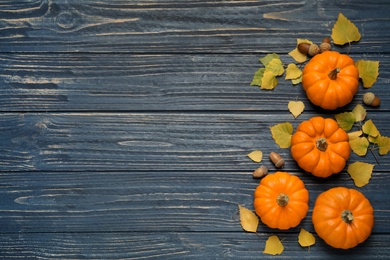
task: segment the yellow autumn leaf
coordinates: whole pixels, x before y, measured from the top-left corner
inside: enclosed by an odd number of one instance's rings
[[[370,119],[363,124],[362,129],[364,133],[370,136],[375,137],[376,137],[380,134],[374,123],[373,123],[371,119]]]
[[[262,161],[262,157],[263,155],[262,151],[258,150],[255,150],[250,153],[246,155],[248,156],[248,157],[255,162],[259,163],[260,162]]]
[[[285,70],[284,69],[282,61],[280,59],[274,58],[267,64],[266,68],[266,72],[269,71],[273,73],[275,77],[276,76],[279,76],[283,74]]]
[[[274,53],[270,54],[268,54],[262,58],[259,59],[262,64],[266,67],[268,66],[269,62],[270,62],[274,59],[279,59],[280,61],[280,58],[278,54]]]
[[[248,232],[256,232],[259,223],[259,219],[257,215],[252,211],[238,204],[240,217],[240,222],[243,229]]]
[[[302,74],[300,77],[296,79],[292,79],[291,81],[293,85],[296,85],[302,82]]]
[[[309,232],[302,228],[301,228],[300,232],[298,236],[298,240],[299,244],[303,247],[306,247],[311,246],[315,244],[315,237]]]
[[[367,114],[366,110],[361,104],[357,104],[353,110],[352,111],[352,112],[355,116],[355,122],[360,122],[364,120]]]
[[[284,249],[284,246],[276,235],[272,235],[267,239],[264,251],[263,252],[263,253],[273,255],[278,255],[282,253]]]
[[[307,59],[307,55],[300,52],[299,51],[297,47],[300,44],[298,43],[306,42],[311,44],[314,43],[306,39],[297,39],[297,44],[295,49],[288,53],[293,59],[299,63],[302,63],[306,61]]]
[[[272,137],[275,141],[280,147],[281,148],[289,148],[291,145],[291,140],[293,129],[293,127],[291,123],[287,122],[275,125],[270,128],[272,136]]]
[[[363,162],[355,162],[351,164],[348,167],[347,171],[353,180],[355,185],[358,187],[362,187],[369,183],[369,181],[371,177],[374,166],[375,165]]]
[[[349,43],[360,40],[361,36],[357,27],[341,13],[340,12],[337,20],[333,27],[331,36],[333,40],[333,43],[339,45],[343,45],[347,43]]]
[[[264,73],[262,78],[261,89],[271,90],[275,88],[277,86],[278,82],[278,81],[273,73],[274,72],[269,71],[268,72],[266,68],[266,71]]]
[[[379,148],[379,153],[380,155],[384,155],[388,153],[390,150],[390,138],[385,136],[379,136],[377,144]]]
[[[355,64],[359,72],[359,78],[361,78],[363,82],[363,87],[365,88],[371,88],[376,81],[379,74],[379,61],[360,60],[355,63]]]
[[[293,114],[294,118],[297,118],[304,110],[305,106],[303,102],[301,101],[289,101],[288,106],[289,111]]]
[[[350,141],[356,139],[362,135],[364,133],[360,130],[359,130],[357,131],[356,131],[348,133],[348,136]]]
[[[360,137],[349,141],[350,146],[354,153],[360,156],[365,156],[367,152],[369,146],[369,142],[367,138],[365,137]]]
[[[344,113],[336,114],[335,117],[337,122],[340,127],[341,128],[346,131],[350,130],[353,126],[355,122],[356,118],[354,114],[351,112],[342,112]]]
[[[295,63],[289,63],[286,69],[286,74],[285,79],[287,80],[291,80],[296,79],[302,76],[302,72]]]
[[[375,137],[369,136],[367,137],[369,142],[372,143],[377,144],[379,140],[380,136],[381,137],[380,133],[379,135]]]

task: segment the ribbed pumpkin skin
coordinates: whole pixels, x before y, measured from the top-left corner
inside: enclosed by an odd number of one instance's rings
[[[374,211],[368,199],[360,192],[356,190],[343,187],[335,187],[337,188],[332,188],[320,194],[316,200],[312,215],[312,220],[316,233],[329,245],[335,248],[347,249],[352,248],[363,242],[370,236],[374,223]],[[344,210],[349,210],[353,216],[352,222],[346,223],[341,217]]]
[[[309,172],[318,177],[326,178],[341,171],[345,167],[346,163],[350,156],[351,151],[348,134],[342,129],[341,129],[336,121],[330,118],[324,118],[316,115],[307,121],[303,121],[297,128],[291,139],[291,154],[293,158],[303,170]],[[326,151],[322,151],[318,149],[316,143],[320,138],[325,138],[327,145]]]
[[[346,105],[351,102],[358,90],[359,80],[359,73],[354,61],[347,55],[339,53],[335,51],[326,51],[322,53],[315,55],[306,65],[302,73],[302,86],[306,93],[308,98],[312,103],[325,109],[332,110]],[[330,71],[331,71],[337,68],[340,69],[336,79],[330,79],[328,75]]]
[[[262,222],[271,228],[275,228],[285,230],[297,226],[306,215],[308,211],[309,194],[302,181],[298,177],[285,172],[276,172],[273,174],[269,174],[262,179],[254,194],[254,206],[256,213],[260,218]],[[287,205],[281,207],[277,202],[277,198],[282,193],[288,196],[289,198]]]

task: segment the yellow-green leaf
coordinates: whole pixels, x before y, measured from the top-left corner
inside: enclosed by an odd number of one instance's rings
[[[266,69],[263,76],[261,85],[261,89],[271,90],[275,88],[277,86],[278,82],[278,81],[273,73],[274,72],[269,71]]]
[[[332,34],[331,36],[333,40],[334,44],[341,45],[345,45],[343,44],[349,43],[360,40],[361,36],[357,27],[341,13],[340,13],[336,22],[332,30]]]
[[[356,62],[356,66],[359,72],[359,77],[362,79],[364,88],[369,88],[373,86],[373,85],[376,81],[379,74],[379,61],[360,60]]]
[[[266,67],[268,66],[269,62],[270,62],[274,59],[279,59],[280,61],[280,58],[278,54],[274,53],[270,54],[268,54],[262,58],[259,59],[262,64]]]
[[[367,137],[369,142],[372,143],[377,144],[379,142],[379,138],[382,136],[380,134],[376,137],[369,136]]]
[[[364,133],[373,137],[377,137],[380,134],[374,123],[373,123],[371,119],[370,119],[363,124],[362,129]]]
[[[298,240],[299,244],[303,247],[306,247],[311,246],[315,244],[315,237],[309,232],[302,228],[301,228],[300,232],[298,236]]]
[[[291,146],[291,140],[293,129],[293,127],[291,123],[287,122],[275,125],[270,128],[272,136],[272,137],[275,141],[280,147],[281,148],[287,148]]]
[[[254,76],[250,85],[253,86],[259,86],[260,88],[262,81],[263,75],[265,71],[265,68],[261,68],[259,69],[255,72]]]
[[[260,161],[261,163],[263,155],[262,151],[258,150],[255,150],[250,153],[246,155],[248,156],[248,157],[255,162],[259,163]]]
[[[366,110],[361,104],[357,104],[353,110],[352,111],[352,112],[355,116],[355,122],[360,122],[364,120],[367,114]]]
[[[297,47],[295,49],[288,53],[293,59],[299,63],[302,63],[306,61],[307,59],[307,55],[300,52],[299,51]],[[306,39],[297,39],[297,45],[298,47],[299,43],[306,42],[312,44],[312,42]]]
[[[348,167],[347,171],[353,180],[355,185],[358,187],[362,187],[369,183],[369,181],[371,177],[374,166],[375,165],[363,162],[355,162],[351,164]]]
[[[350,146],[354,153],[360,156],[365,156],[367,152],[369,146],[369,142],[366,137],[360,137],[349,141]]]
[[[346,131],[350,130],[353,126],[355,122],[356,118],[354,114],[351,112],[342,112],[344,113],[336,114],[335,117],[337,122],[342,129]]]
[[[296,79],[292,79],[291,81],[293,85],[294,85],[298,84],[302,82],[302,74],[300,77]]]
[[[303,102],[301,101],[289,101],[288,105],[289,111],[293,114],[294,118],[297,118],[304,110],[305,106]]]
[[[274,76],[279,76],[283,74],[284,72],[284,68],[281,60],[279,59],[274,58],[267,64],[266,68],[266,72],[268,71],[272,72]]]
[[[361,130],[357,130],[359,131],[356,131],[348,133],[348,136],[350,141],[356,139],[360,137],[363,133]]]
[[[263,253],[273,255],[278,255],[282,253],[284,249],[284,246],[276,235],[272,235],[267,239],[264,251],[263,252]]]
[[[302,72],[295,63],[289,63],[286,69],[286,74],[285,79],[288,80],[296,79],[301,77],[302,76]]]
[[[240,216],[240,222],[243,229],[248,232],[256,232],[259,223],[259,219],[257,215],[252,211],[238,204]]]
[[[377,144],[379,148],[379,153],[380,155],[384,155],[388,153],[390,150],[390,138],[385,136],[380,136],[378,140]]]

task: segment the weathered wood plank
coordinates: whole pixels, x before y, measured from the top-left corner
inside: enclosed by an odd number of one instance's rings
[[[272,91],[266,91],[250,85],[255,71],[262,66],[258,59],[264,55],[135,55],[110,54],[1,54],[0,59],[0,111],[124,111],[187,111],[191,110],[210,111],[221,110],[276,111],[286,112],[288,100],[301,100],[305,102],[306,110],[319,111],[307,99],[301,85],[294,86],[282,76],[276,89]],[[380,111],[390,111],[390,95],[385,95],[388,89],[390,74],[390,56],[381,54],[367,54],[361,55],[351,54],[355,60],[363,59],[380,61],[380,76],[370,91],[376,92],[382,99]],[[352,103],[343,110],[351,110],[362,100],[362,96],[366,91],[361,85],[359,91]],[[289,55],[282,55],[282,60],[287,64],[294,61]]]
[[[0,122],[2,133],[0,158],[3,171],[21,171],[40,170],[44,171],[63,170],[69,171],[88,170],[96,171],[119,170],[130,170],[152,171],[156,169],[173,170],[196,170],[234,171],[250,170],[254,165],[245,155],[255,149],[262,149],[265,154],[274,151],[280,152],[286,159],[286,170],[297,170],[296,163],[293,162],[288,149],[280,149],[272,139],[269,127],[287,121],[291,122],[295,127],[302,121],[319,114],[306,112],[295,121],[290,113],[271,113],[266,114],[248,113],[186,113],[170,112],[168,113],[61,113],[43,114],[24,113],[0,114]],[[390,136],[390,113],[369,113],[367,119],[372,119],[384,136]],[[384,156],[379,159],[381,163],[376,169],[387,172],[390,164],[390,156]],[[353,155],[350,160],[375,161],[370,153],[363,159]]]
[[[41,233],[132,232],[243,232],[239,221],[238,204],[253,210],[253,193],[260,180],[253,179],[250,172],[241,171],[233,172],[212,171],[204,172],[173,172],[156,169],[155,171],[101,172],[6,172],[0,174],[2,182],[0,191],[1,203],[0,215],[1,233]],[[301,228],[314,232],[311,215],[315,200],[321,192],[336,186],[341,186],[358,189],[371,201],[375,214],[374,234],[389,234],[390,226],[388,222],[389,202],[388,192],[390,185],[388,172],[375,171],[369,184],[361,188],[356,188],[347,173],[343,172],[339,176],[324,180],[320,180],[304,173],[293,173],[302,179],[309,192],[310,198],[309,203],[310,211],[298,227],[285,231],[273,230],[260,223],[258,230],[259,233],[297,234]]]
[[[275,259],[275,256],[263,254],[265,242],[269,234],[259,233],[259,237],[253,234],[245,233],[211,232],[169,232],[158,233],[137,232],[131,233],[114,232],[110,233],[38,233],[4,234],[0,237],[0,248],[3,257],[11,259],[128,259],[228,259]],[[351,250],[337,250],[331,248],[318,239],[317,244],[309,249],[299,247],[295,234],[282,234],[285,250],[282,255],[276,257],[280,259],[337,259],[342,257],[346,259],[386,259],[390,252],[388,245],[390,241],[389,236],[379,235],[373,235],[363,244]],[[208,242],[204,243],[206,236]]]
[[[0,29],[3,37],[0,43],[0,52],[89,52],[168,53],[248,53],[273,51],[283,53],[293,48],[297,37],[320,41],[323,37],[331,34],[331,29],[341,11],[358,26],[362,32],[362,43],[353,48],[359,53],[390,51],[383,45],[377,43],[389,41],[390,31],[381,29],[389,27],[390,21],[389,16],[390,6],[386,0],[370,1],[369,6],[365,0],[346,1],[342,2],[336,0],[304,1],[259,1],[255,0],[235,1],[167,1],[114,1],[40,0],[5,4],[0,6]]]

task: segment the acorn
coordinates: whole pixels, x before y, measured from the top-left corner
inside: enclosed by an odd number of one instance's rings
[[[275,152],[271,152],[269,156],[271,161],[272,161],[276,168],[281,168],[283,167],[285,162],[283,158],[277,153]]]
[[[308,54],[310,56],[314,56],[320,52],[320,49],[318,45],[316,44],[312,44],[305,42],[301,42],[303,43],[299,43],[297,49],[298,47],[298,51],[303,54]]]
[[[322,41],[319,48],[320,48],[320,51],[321,53],[326,51],[330,51],[331,49],[331,42],[329,38],[327,37],[325,37]]]
[[[268,168],[266,166],[262,165],[253,172],[253,178],[262,178],[268,174]]]
[[[377,107],[379,106],[381,101],[380,100],[375,94],[371,92],[368,92],[363,95],[363,103],[369,106],[373,107]]]

